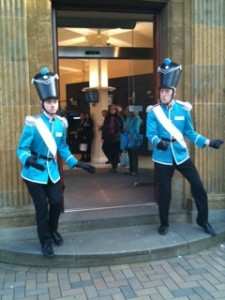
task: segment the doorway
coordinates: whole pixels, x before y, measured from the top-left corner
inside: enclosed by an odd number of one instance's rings
[[[132,93],[135,92],[135,104],[143,107],[141,118],[145,120],[145,109],[154,93],[154,66],[157,49],[154,43],[156,31],[155,27],[154,14],[134,13],[92,12],[72,11],[62,11],[56,10],[57,38],[57,62],[60,78],[60,92],[61,106],[68,109],[68,102],[77,106],[77,96],[68,95],[67,90],[68,85],[81,83],[88,84],[88,64],[91,59],[96,59],[97,52],[100,48],[100,59],[107,60],[109,65],[108,72],[110,85],[115,85],[116,80],[120,82],[116,88],[116,93],[110,96],[114,104],[121,105],[120,101],[121,93],[125,94],[123,104],[129,104],[132,99]],[[76,169],[71,171],[67,170],[62,166],[62,171],[65,188],[63,195],[64,203],[64,211],[79,210],[89,210],[131,206],[148,205],[155,201],[154,167],[150,159],[151,150],[146,140],[140,158],[138,178],[124,176],[122,166],[119,173],[113,177],[107,171],[107,167],[104,163],[96,165],[97,171],[95,175],[90,175],[81,170]],[[138,82],[137,77],[141,75],[151,78],[149,86],[142,87]],[[120,56],[115,57],[114,48],[123,49]],[[68,49],[68,57],[63,56],[64,46]],[[112,75],[115,70],[120,70],[119,75]],[[122,81],[126,81],[128,85],[120,86]],[[143,89],[146,97],[143,103]],[[78,159],[80,153],[74,153]],[[142,97],[138,97],[138,93],[142,93]],[[144,125],[141,131],[145,132]],[[83,27],[85,22],[88,27]],[[108,21],[106,26],[106,16]],[[141,49],[145,51],[140,53]]]

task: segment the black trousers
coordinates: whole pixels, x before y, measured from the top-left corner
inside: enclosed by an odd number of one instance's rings
[[[156,176],[158,187],[158,195],[159,215],[160,221],[162,225],[168,226],[169,222],[168,217],[171,199],[171,195],[172,177],[176,169],[187,179],[190,184],[191,188],[191,192],[196,204],[197,212],[198,212],[196,221],[199,225],[203,225],[203,224],[208,222],[208,201],[207,194],[203,186],[202,182],[200,178],[197,170],[191,159],[187,159],[183,164],[177,165],[174,161],[173,165],[165,165],[157,163],[155,164],[156,168]]]
[[[111,165],[113,169],[116,169],[120,160],[120,142],[118,141],[119,142],[110,143],[109,146],[109,158]]]
[[[87,146],[86,159],[89,163],[91,161],[91,157],[92,143],[92,139],[88,140]]]
[[[28,181],[24,180],[34,204],[36,212],[36,216],[37,228],[39,240],[41,244],[47,243],[51,241],[50,233],[57,231],[59,218],[61,210],[60,180],[54,184],[49,178],[48,184],[41,184]]]
[[[129,171],[132,172],[138,173],[138,148],[131,148],[133,149],[128,149],[129,163]]]
[[[104,141],[102,145],[102,148],[103,152],[108,160],[110,160],[110,148],[109,144]]]

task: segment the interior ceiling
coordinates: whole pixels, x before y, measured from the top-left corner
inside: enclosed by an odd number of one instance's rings
[[[153,47],[153,28],[152,15],[144,15],[112,13],[102,13],[94,12],[96,13],[72,12],[64,11],[57,14],[58,37],[58,46],[70,46],[81,47],[85,46],[116,47]],[[60,59],[59,66],[60,75],[72,73],[78,73],[88,68],[88,60],[82,59]],[[80,27],[85,25],[83,24],[87,24],[87,27]],[[110,28],[116,25],[116,27]]]

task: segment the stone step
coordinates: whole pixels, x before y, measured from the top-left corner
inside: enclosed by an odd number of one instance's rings
[[[60,247],[54,246],[55,256],[52,258],[45,258],[41,253],[40,245],[37,238],[36,226],[0,229],[1,242],[0,247],[0,261],[12,264],[27,265],[35,267],[87,267],[150,261],[186,255],[206,249],[224,241],[225,239],[225,223],[212,224],[218,234],[214,237],[209,236],[199,227],[186,221],[182,222],[177,221],[171,222],[168,233],[165,237],[158,234],[158,224],[144,224],[130,224],[121,226],[115,218],[112,227],[112,219],[108,224],[107,215],[106,220],[102,220],[96,217],[86,222],[82,221],[82,226],[75,226],[80,223],[78,215],[76,220],[70,220],[74,213],[69,216],[63,215],[60,225],[60,232],[63,236],[65,242]]]
[[[158,224],[159,220],[158,213],[158,207],[156,203],[150,203],[143,205],[139,205],[99,209],[89,210],[90,209],[77,211],[76,210],[62,214],[61,213],[60,220],[60,231],[66,232],[69,231],[78,231],[109,228],[129,226],[146,225],[154,224]],[[170,214],[170,222],[186,222],[191,221],[190,216],[185,210],[179,210],[171,209]]]

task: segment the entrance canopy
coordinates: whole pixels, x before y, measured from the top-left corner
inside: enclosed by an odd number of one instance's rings
[[[58,9],[62,8],[65,9],[70,9],[68,10],[75,8],[78,10],[86,10],[91,9],[92,11],[94,7],[97,11],[125,11],[134,12],[139,13],[137,12],[155,13],[159,12],[169,1],[170,0],[130,0],[129,2],[125,1],[117,0],[109,0],[111,1],[105,0],[90,1],[76,0],[78,1],[70,0],[51,0],[53,8],[57,8]]]

